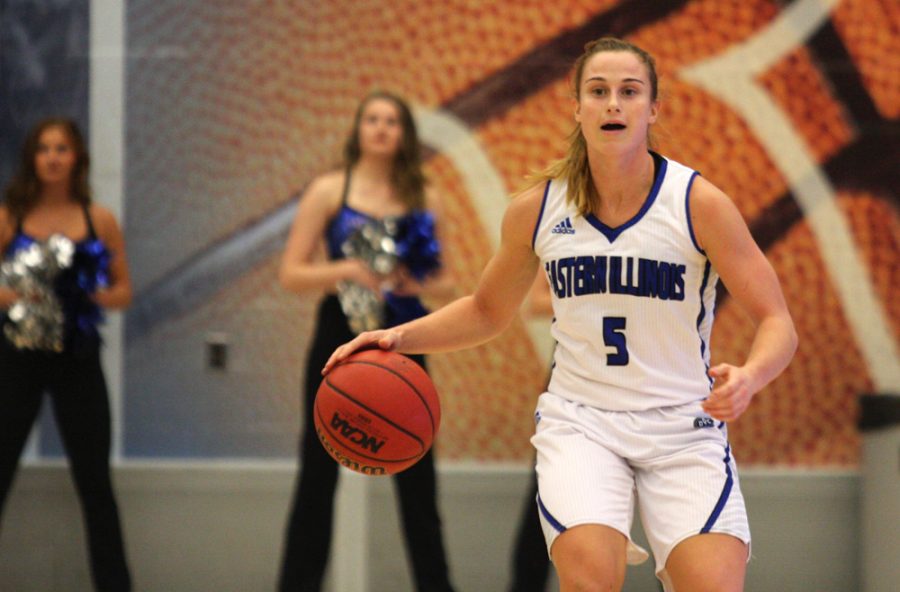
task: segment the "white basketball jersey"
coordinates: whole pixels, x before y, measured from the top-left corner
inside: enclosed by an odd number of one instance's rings
[[[658,157],[656,180],[642,208],[632,219],[616,228],[609,228],[593,215],[581,217],[574,206],[566,203],[566,181],[549,181],[533,241],[534,252],[539,256],[550,283],[554,316],[551,331],[557,343],[548,391],[585,404],[611,410],[640,410],[681,404],[706,398],[713,383],[707,375],[717,276],[704,252],[698,247],[690,223],[688,194],[696,172],[674,161]]]

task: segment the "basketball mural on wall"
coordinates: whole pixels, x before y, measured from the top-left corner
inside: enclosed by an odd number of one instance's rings
[[[897,67],[900,7],[886,0],[713,1],[701,0],[431,2],[423,0],[359,3],[348,0],[314,1],[294,4],[216,3],[136,0],[128,4],[126,223],[138,297],[126,321],[125,455],[137,456],[294,457],[301,373],[316,299],[291,297],[278,286],[275,272],[297,196],[314,176],[335,166],[356,105],[365,92],[379,86],[400,93],[414,104],[428,154],[426,173],[442,195],[448,228],[446,258],[462,294],[473,289],[496,241],[501,213],[510,194],[527,185],[526,176],[561,155],[574,124],[567,69],[587,41],[608,34],[626,37],[657,57],[663,103],[654,139],[660,152],[695,168],[732,196],[779,275],[800,335],[800,350],[787,372],[761,394],[729,431],[739,462],[801,466],[853,466],[857,463],[856,396],[900,389],[897,358],[900,315],[900,230],[897,202],[900,89]],[[432,356],[429,365],[444,411],[436,448],[441,461],[529,461],[531,415],[550,363],[518,321],[498,339],[472,350]],[[753,334],[747,318],[721,287],[712,342],[713,362],[742,362]],[[228,332],[233,363],[224,376],[201,366],[204,334]]]

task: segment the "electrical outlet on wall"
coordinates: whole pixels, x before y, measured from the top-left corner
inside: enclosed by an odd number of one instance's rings
[[[211,370],[222,371],[227,370],[228,364],[228,357],[230,341],[227,333],[221,332],[209,332],[205,338],[206,368]]]

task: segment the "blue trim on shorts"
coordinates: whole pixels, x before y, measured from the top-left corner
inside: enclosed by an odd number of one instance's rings
[[[556,519],[552,516],[543,503],[539,493],[537,496],[537,503],[541,514],[548,522],[552,527],[560,533],[564,533],[567,529]]]
[[[730,444],[726,445],[724,460],[726,473],[726,481],[718,501],[713,511],[700,532],[701,534],[710,532],[710,531],[724,508],[730,495],[731,490],[733,486],[733,476],[730,465]]]

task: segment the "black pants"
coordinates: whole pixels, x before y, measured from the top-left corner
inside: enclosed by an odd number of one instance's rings
[[[522,511],[512,557],[512,581],[509,592],[543,592],[546,588],[549,571],[549,558],[544,537],[542,532],[536,500],[538,489],[536,473],[532,472],[530,487]]]
[[[300,440],[301,465],[286,533],[279,587],[280,592],[316,592],[320,590],[328,556],[332,533],[333,505],[338,476],[338,465],[327,453],[317,438],[313,421],[313,405],[321,377],[320,371],[335,348],[353,337],[336,297],[330,295],[320,304],[317,332],[307,360],[304,403],[304,423]],[[441,524],[436,502],[437,494],[433,454],[429,451],[417,464],[393,477],[397,493],[407,552],[411,563],[415,587],[418,592],[452,592],[443,543]],[[424,365],[424,357],[411,356],[419,363]]]
[[[112,488],[109,459],[111,442],[110,413],[107,388],[100,363],[99,347],[76,355],[69,353],[47,353],[15,350],[0,336],[0,414],[0,514],[10,489],[24,444],[39,411],[44,393],[49,393],[55,417],[70,464],[72,474],[83,512],[87,533],[92,576],[96,590],[121,592],[131,590],[118,511]]]

